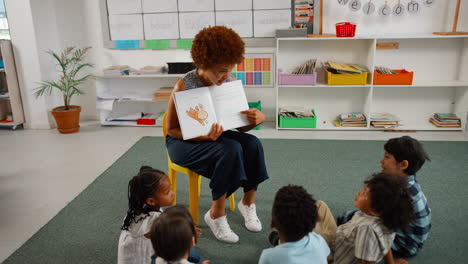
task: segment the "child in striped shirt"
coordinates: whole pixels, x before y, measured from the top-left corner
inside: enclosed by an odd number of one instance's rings
[[[407,262],[402,259],[394,260],[391,248],[395,235],[395,230],[407,227],[414,217],[411,202],[411,197],[406,186],[406,181],[402,178],[391,174],[380,173],[374,175],[368,180],[364,182],[364,186],[356,195],[354,205],[358,210],[349,222],[339,226],[336,233],[335,243],[334,264],[358,264],[377,263],[383,259],[388,264],[402,264]]]

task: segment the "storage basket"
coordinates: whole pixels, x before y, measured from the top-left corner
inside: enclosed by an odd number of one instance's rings
[[[282,128],[316,128],[317,116],[314,109],[310,111],[314,114],[314,118],[289,118],[279,115],[279,127]]]
[[[261,100],[260,100],[256,102],[248,102],[249,109],[250,108],[255,108],[261,111]],[[252,129],[256,130],[259,130],[261,125],[257,125],[257,126]]]
[[[368,76],[368,72],[365,72],[361,74],[335,74],[325,70],[327,77],[327,84],[330,85],[366,85],[367,83]]]
[[[316,85],[317,77],[317,73],[315,72],[312,74],[285,74],[279,73],[279,84],[282,85]]]
[[[376,70],[374,73],[374,82],[373,80],[374,85],[412,85],[414,72],[409,72],[404,69],[400,69],[402,70],[392,70],[398,73],[396,74],[384,74],[378,73]]]
[[[337,37],[354,37],[355,35],[356,28],[356,24],[348,22],[341,22],[335,24],[336,28],[336,33]]]

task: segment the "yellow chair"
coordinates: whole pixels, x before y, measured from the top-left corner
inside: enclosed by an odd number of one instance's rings
[[[177,198],[177,171],[188,175],[189,181],[189,210],[193,218],[196,225],[199,225],[199,209],[198,211],[201,180],[201,175],[185,167],[180,166],[172,162],[168,153],[167,152],[168,168],[168,175],[171,182],[172,188]],[[163,117],[162,128],[164,140],[166,139],[167,132],[166,125],[166,112]],[[235,202],[234,193],[229,197],[230,205],[230,210],[233,211],[235,210]],[[176,198],[174,201],[174,206],[176,203]]]

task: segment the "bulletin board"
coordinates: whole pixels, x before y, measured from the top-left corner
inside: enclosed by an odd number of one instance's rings
[[[275,66],[274,55],[273,53],[246,53],[244,56],[244,61],[236,66],[232,71],[232,76],[238,80],[241,80],[243,85],[246,87],[270,88],[273,87],[274,82],[275,78],[274,73]]]
[[[260,39],[265,38],[274,39],[276,30],[290,27],[294,18],[292,13],[293,5],[291,0],[180,0],[102,0],[101,7],[103,15],[102,21],[104,25],[105,37],[111,44],[105,46],[111,48],[116,41],[130,49],[139,48],[144,48],[147,40],[192,40],[197,32],[206,26],[224,25],[233,29],[244,39]],[[167,45],[169,49],[173,48],[173,44]]]

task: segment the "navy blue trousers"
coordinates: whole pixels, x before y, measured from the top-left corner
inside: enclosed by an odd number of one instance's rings
[[[170,136],[166,137],[166,145],[171,160],[178,165],[188,168],[205,177],[210,179],[210,187],[212,191],[212,200],[218,200],[224,193],[228,197],[239,188],[243,187],[245,192],[256,189],[260,183],[268,179],[264,156],[263,146],[258,138],[252,135],[245,133],[233,131],[226,131],[215,141],[195,142],[176,139]]]

